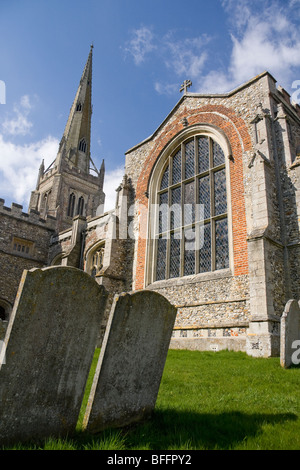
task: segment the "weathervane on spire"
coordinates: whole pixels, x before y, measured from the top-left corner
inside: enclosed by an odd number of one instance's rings
[[[187,92],[187,88],[191,87],[192,85],[192,84],[191,80],[185,80],[181,86],[180,91],[181,93],[183,90],[185,95]]]

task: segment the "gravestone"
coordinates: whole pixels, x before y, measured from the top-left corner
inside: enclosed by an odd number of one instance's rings
[[[148,417],[154,409],[168,350],[177,310],[161,295],[152,291],[139,291],[132,294],[124,294],[115,297],[102,346],[83,424],[83,428],[92,433],[98,432],[109,427],[121,427]]]
[[[281,319],[280,344],[280,363],[283,368],[288,368],[292,365],[293,361],[293,355],[295,352],[295,346],[299,343],[300,337],[300,310],[299,303],[295,300],[289,300],[286,305],[283,313]]]
[[[106,295],[104,288],[100,286],[87,274],[75,268],[69,267],[52,267],[43,269],[34,269],[23,273],[5,338],[6,351],[6,364],[1,365],[0,374],[0,444],[70,435],[75,430],[98,334],[105,305]]]

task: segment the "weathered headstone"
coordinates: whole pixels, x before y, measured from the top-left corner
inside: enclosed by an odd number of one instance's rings
[[[24,271],[5,337],[6,353],[6,364],[2,365],[0,372],[0,444],[71,434],[75,429],[83,397],[89,371],[105,306],[106,293],[103,287],[98,285],[89,275],[75,268],[67,267],[52,267]]]
[[[154,409],[168,350],[176,315],[176,308],[170,304],[168,300],[159,294],[151,291],[141,291],[131,294],[124,294],[115,297],[108,323],[84,419],[83,428],[92,433],[97,432],[109,427],[121,427],[140,420],[148,416]]]
[[[299,303],[295,300],[289,300],[286,305],[283,313],[281,319],[280,344],[280,363],[282,367],[287,368],[291,366],[293,362],[293,353],[295,353],[295,342],[299,342],[300,338],[300,310]]]

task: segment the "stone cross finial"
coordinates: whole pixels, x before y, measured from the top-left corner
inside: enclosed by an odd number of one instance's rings
[[[181,93],[183,90],[185,95],[187,92],[187,88],[191,87],[192,85],[192,84],[191,80],[185,80],[181,86],[180,91]]]

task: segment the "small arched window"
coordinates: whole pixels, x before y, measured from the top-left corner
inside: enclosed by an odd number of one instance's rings
[[[100,272],[103,267],[104,258],[105,246],[105,245],[106,244],[102,243],[99,245],[89,253],[87,261],[87,270],[88,272],[93,278],[97,276]]]
[[[227,209],[227,198],[225,156],[221,146],[211,136],[199,134],[185,140],[168,156],[156,186],[155,205],[157,209],[154,250],[153,266],[154,270],[152,277],[153,281],[180,277],[224,269],[229,267],[228,218]]]
[[[67,212],[68,217],[73,217],[74,213],[75,201],[75,194],[73,193],[71,193],[69,197],[68,211]]]
[[[84,205],[84,199],[82,196],[78,199],[77,214],[79,215],[83,215]]]
[[[76,109],[77,112],[80,112],[82,110],[82,106],[80,102],[78,102]]]
[[[86,141],[84,138],[80,140],[79,145],[79,151],[81,151],[85,153],[86,153],[87,147]]]

